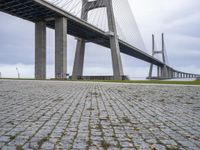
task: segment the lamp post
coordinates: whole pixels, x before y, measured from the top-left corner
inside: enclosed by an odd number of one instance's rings
[[[20,79],[20,75],[19,70],[17,67],[16,70],[18,75],[18,79]]]

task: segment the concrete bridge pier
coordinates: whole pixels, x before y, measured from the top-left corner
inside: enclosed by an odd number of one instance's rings
[[[168,75],[168,70],[166,66],[165,66],[161,68],[161,79],[167,79],[169,74]]]
[[[179,78],[179,73],[177,72],[175,72],[176,76],[176,78]]]
[[[80,78],[83,74],[84,59],[85,49],[85,41],[82,39],[78,39],[77,42],[75,57],[73,70],[72,77],[73,80],[79,79],[79,76]]]
[[[73,68],[72,77],[73,80],[77,80],[78,79],[82,76],[83,76],[84,59],[85,51],[85,44],[86,44],[84,39],[78,38],[77,41],[75,56],[74,64]],[[86,3],[88,3],[88,0],[82,0],[82,4],[81,19],[85,20],[86,22],[88,17],[88,12],[87,8]]]
[[[177,78],[177,74],[174,70],[173,73],[173,78]]]
[[[119,43],[117,33],[116,25],[114,15],[113,9],[112,2],[111,0],[107,0],[107,15],[109,31],[111,32],[110,39],[111,54],[112,58],[112,62],[114,78],[116,80],[122,80],[122,76],[124,76],[124,74],[122,64],[120,52]]]
[[[160,79],[161,77],[161,69],[158,65],[157,67],[157,78]],[[152,70],[151,68],[150,70]],[[151,72],[151,74],[152,74],[152,73]]]
[[[86,0],[82,0],[83,3],[81,17],[82,19],[87,21],[87,15],[90,10],[99,8],[106,7],[107,11],[107,15],[109,32],[110,44],[112,60],[113,71],[113,75],[115,80],[122,80],[124,73],[123,71],[121,58],[119,44],[117,33],[116,25],[113,10],[112,1],[110,0],[104,0],[101,2],[100,0],[90,1]],[[73,70],[72,79],[77,79],[83,75],[83,67],[85,48],[85,41],[82,39],[78,39],[77,44],[76,52],[75,57],[74,66]]]
[[[35,23],[35,79],[42,80],[42,79],[46,79],[46,22],[44,21],[40,21]]]
[[[169,71],[170,69],[169,73],[170,72],[169,78],[171,78],[169,79],[173,78],[173,71],[170,67]]]
[[[173,74],[174,78],[177,78],[178,76],[177,72],[173,71]]]
[[[177,74],[178,74],[177,78],[181,78],[181,73],[178,72]]]
[[[55,78],[58,79],[66,79],[67,67],[67,18],[63,17],[56,17],[55,20]]]

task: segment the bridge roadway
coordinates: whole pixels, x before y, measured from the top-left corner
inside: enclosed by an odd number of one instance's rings
[[[54,29],[55,29],[55,17],[62,16],[66,17],[68,20],[67,30],[67,34],[71,35],[75,37],[82,38],[89,42],[95,43],[102,46],[109,48],[110,48],[109,35],[110,37],[109,33],[107,33],[79,18],[74,16],[67,12],[59,8],[52,4],[42,0],[0,0],[0,11],[4,12],[11,15],[19,17],[23,19],[28,20],[32,22],[37,22],[41,20],[45,20],[47,24],[47,27]],[[165,64],[159,60],[146,53],[139,49],[121,40],[119,40],[120,51],[125,54],[153,64],[162,68]],[[173,69],[169,66],[166,67],[170,69],[170,70],[178,74],[178,73],[182,74],[186,74],[187,73],[180,72]],[[194,74],[190,74],[191,76],[195,76]]]

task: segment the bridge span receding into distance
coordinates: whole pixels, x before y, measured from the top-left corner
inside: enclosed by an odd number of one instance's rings
[[[200,76],[197,74],[188,73],[179,71],[167,65],[163,62],[135,47],[126,42],[119,39],[115,39],[114,31],[112,32],[106,32],[98,28],[84,20],[77,17],[65,11],[46,1],[42,0],[0,0],[0,11],[32,22],[36,24],[35,33],[36,38],[35,43],[35,78],[40,79],[46,78],[46,27],[48,27],[55,30],[55,56],[55,77],[59,79],[65,78],[66,70],[66,52],[67,46],[66,44],[67,34],[71,35],[79,39],[83,39],[87,42],[91,42],[102,46],[108,48],[112,50],[113,46],[111,40],[113,36],[113,40],[117,40],[118,42],[120,52],[133,57],[144,61],[154,65],[158,66],[158,70],[157,77],[161,79],[182,78],[195,78]],[[118,53],[114,53],[113,58],[113,70],[115,79],[119,79],[124,75],[122,70],[120,72],[120,61],[118,61],[118,57],[120,57]],[[81,65],[84,65],[79,63],[79,64],[75,71],[79,72],[77,76],[82,76],[82,71],[77,71],[77,69],[82,70]],[[76,55],[77,59],[81,56]]]

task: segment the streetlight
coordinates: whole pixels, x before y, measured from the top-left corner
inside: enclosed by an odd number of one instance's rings
[[[20,79],[20,75],[19,70],[17,67],[16,70],[18,75],[18,79]]]

